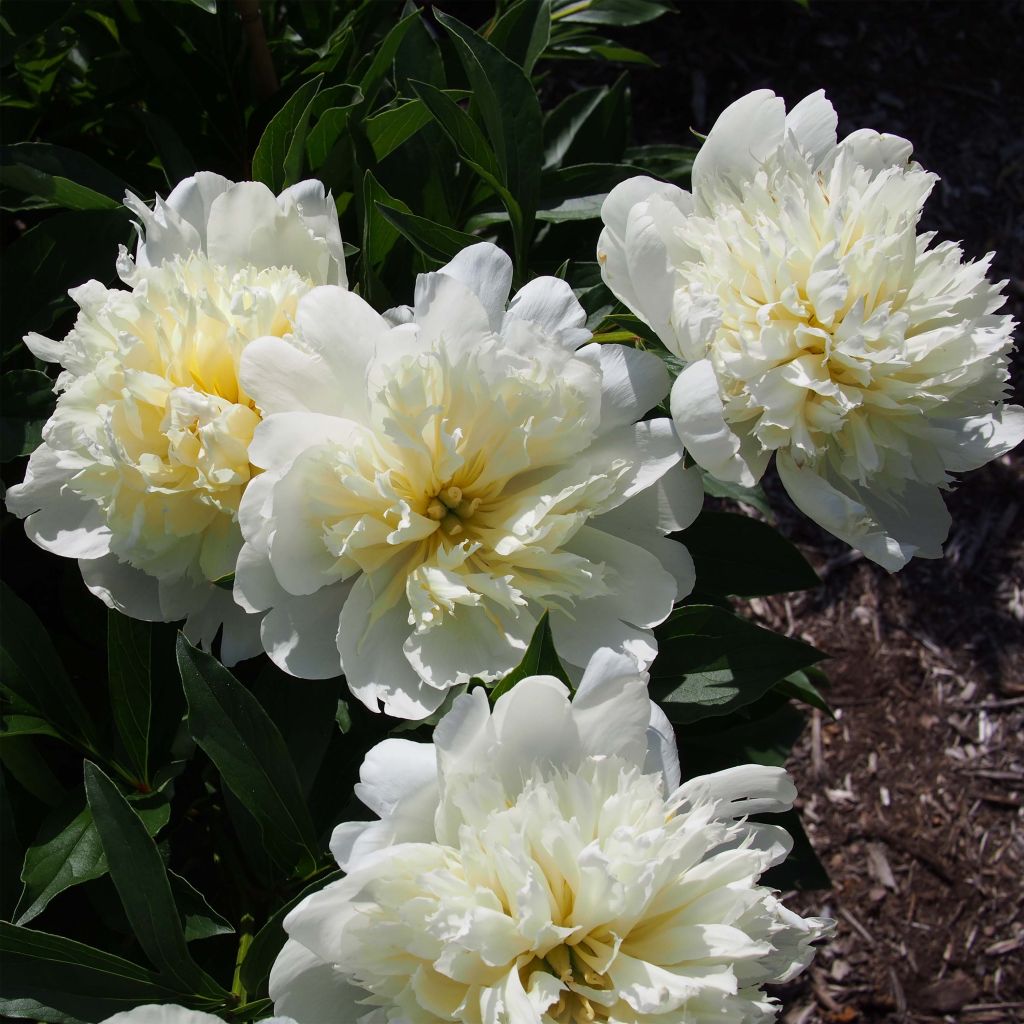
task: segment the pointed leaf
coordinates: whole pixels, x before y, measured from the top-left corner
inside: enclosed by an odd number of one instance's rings
[[[109,871],[137,940],[166,983],[179,990],[215,998],[227,994],[195,962],[188,951],[179,912],[174,902],[166,869],[155,844],[145,825],[112,781],[93,763],[85,761],[85,785],[87,798],[109,867]]]
[[[427,258],[439,264],[445,263],[451,260],[455,254],[467,246],[480,242],[480,238],[430,221],[424,218],[389,207],[378,201],[376,205],[383,217],[393,225]]]
[[[180,634],[177,647],[177,660],[188,703],[189,732],[218,768],[224,783],[251,814],[261,829],[265,850],[285,869],[298,875],[307,874],[316,867],[320,849],[292,760],[279,731],[255,698],[215,658],[196,649]]]
[[[300,162],[311,110],[310,105],[324,78],[320,75],[301,85],[271,120],[264,131],[252,159],[252,174],[254,179],[263,182],[277,194],[289,183],[287,161],[293,169],[297,158]],[[297,137],[301,139],[298,151],[292,146]]]

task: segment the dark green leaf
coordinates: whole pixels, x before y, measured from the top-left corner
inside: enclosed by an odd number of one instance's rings
[[[765,630],[717,606],[689,605],[677,609],[665,625],[658,630],[660,652],[652,671],[652,696],[661,703],[670,719],[678,723],[687,723],[711,716],[723,715],[761,698],[774,684],[791,673],[821,660],[825,656],[807,644]]]
[[[537,95],[532,83],[520,67],[462,23],[438,11],[437,18],[451,36],[466,72],[501,173],[501,180],[521,209],[518,215],[510,209],[516,246],[516,261],[521,274],[525,269],[525,255],[532,233],[532,224],[543,152],[543,134],[541,113]]]
[[[0,462],[7,462],[18,457],[30,454],[41,442],[42,427],[53,411],[56,400],[53,390],[53,381],[44,373],[34,370],[11,370],[0,378]]]
[[[467,246],[480,242],[480,238],[430,221],[410,213],[406,213],[377,202],[376,206],[385,219],[397,228],[425,257],[439,264],[445,263],[452,259],[456,253]]]
[[[760,884],[783,891],[795,890],[804,891],[826,890],[831,888],[831,883],[827,872],[815,852],[797,811],[791,810],[777,814],[756,816],[756,820],[784,827],[793,839],[793,849],[783,863],[772,868],[761,877]]]
[[[339,139],[345,131],[352,108],[363,101],[362,91],[356,86],[344,84],[322,90],[312,101],[310,107],[310,117],[316,120],[305,139],[306,152],[311,168],[316,169],[322,165]],[[292,161],[291,169],[297,181],[301,175],[301,152],[293,154],[290,148],[289,157]]]
[[[262,182],[276,192],[299,179],[289,180],[289,166],[292,170],[296,161],[301,162],[311,109],[311,102],[318,91],[323,79],[322,74],[301,85],[271,120],[264,131],[252,159],[252,174],[254,179]],[[298,138],[298,147],[294,145]]]
[[[84,155],[59,146],[27,142],[0,148],[0,184],[41,200],[43,205],[79,210],[116,209],[120,207],[126,187],[121,180]]]
[[[3,716],[0,725],[0,740],[8,737],[21,736],[47,736],[60,739],[60,734],[48,723],[44,719],[33,716],[12,714]]]
[[[555,16],[568,23],[598,24],[620,26],[633,26],[651,21],[672,10],[668,5],[650,0],[592,0],[588,3],[582,4],[570,1],[561,5],[561,9],[555,11]]]
[[[198,169],[195,161],[173,126],[164,117],[147,110],[135,110],[135,116],[139,118],[158,156],[168,186],[171,190],[181,181],[195,173]]]
[[[186,942],[192,941],[224,934],[232,934],[235,930],[228,921],[211,907],[205,897],[184,878],[172,871],[168,871],[168,877],[175,903],[180,913]]]
[[[271,968],[287,937],[282,925],[284,917],[306,897],[340,878],[343,874],[339,869],[311,883],[275,911],[253,938],[241,966],[240,979],[249,997],[267,992],[267,981]]]
[[[555,650],[546,611],[538,623],[523,659],[519,665],[493,688],[490,695],[493,702],[527,676],[541,675],[551,675],[555,676],[568,684],[568,679]]]
[[[88,761],[85,765],[85,785],[87,798],[109,867],[109,871],[137,940],[162,977],[179,991],[192,992],[213,998],[226,994],[194,961],[188,951],[179,913],[174,902],[165,866],[146,826],[114,784],[96,765]]]
[[[281,734],[255,698],[213,657],[198,650],[179,634],[177,649],[178,664],[188,703],[189,732],[218,768],[225,784],[255,819],[261,830],[265,849],[282,867],[297,874],[307,874],[315,867],[320,852],[296,772]]]
[[[518,0],[495,22],[487,37],[489,42],[500,50],[512,61],[521,66],[527,75],[531,74],[535,64],[547,45],[550,37],[551,19],[551,0]]]
[[[697,148],[675,145],[660,144],[635,147],[626,150],[624,157],[627,161],[643,168],[648,174],[685,187],[689,187],[692,164],[697,152]]]
[[[747,487],[734,483],[719,481],[710,474],[702,471],[705,493],[714,497],[724,498],[746,504],[760,512],[770,523],[775,521],[774,513],[763,490],[759,485],[752,487]]]
[[[114,955],[66,938],[0,922],[0,953],[3,959],[3,992],[0,996],[0,1014],[22,1016],[29,1007],[33,1018],[49,1021],[60,1021],[68,1017],[86,1021],[97,1021],[135,1006],[166,1002],[211,1007],[209,1001],[196,999],[185,990],[177,989],[151,971]]]
[[[371,172],[367,170],[363,179],[363,201],[364,207],[362,252],[365,267],[375,270],[380,267],[402,234],[383,214],[377,206],[384,206],[407,214],[411,212],[405,203],[392,197],[379,183]],[[371,291],[371,285],[368,281],[366,291]]]
[[[0,642],[0,679],[2,685],[65,735],[87,744],[91,744],[96,735],[94,726],[69,679],[45,629],[30,607],[18,598],[5,583],[0,583],[0,621],[4,622]]]
[[[799,550],[768,524],[741,514],[704,510],[697,519],[680,537],[693,558],[696,572],[696,589],[702,593],[751,597],[805,589],[819,585],[818,576]]]
[[[830,706],[818,687],[824,685],[828,686],[828,678],[823,670],[815,666],[791,674],[774,686],[773,690],[781,695],[801,701],[822,711],[834,719],[835,716]]]
[[[14,918],[18,924],[24,925],[37,916],[55,896],[69,888],[102,876],[109,870],[91,810],[86,803],[83,791],[72,794],[45,819],[36,838],[26,851],[21,874],[24,886]],[[162,794],[132,795],[129,800],[151,836],[155,836],[169,819],[169,804]]]
[[[3,325],[5,350],[15,343],[20,347],[21,337],[30,330],[46,332],[58,313],[72,306],[66,290],[92,278],[108,283],[115,275],[118,245],[129,241],[131,229],[127,210],[65,211],[49,217],[29,230],[8,248],[3,261],[3,294],[5,302]]]
[[[677,727],[684,778],[714,772],[741,764],[754,763],[780,767],[784,766],[804,726],[805,716],[788,699],[771,692],[755,703],[744,706],[734,713],[717,718],[702,719],[699,723]]]
[[[13,778],[30,794],[46,806],[55,807],[64,799],[65,790],[37,748],[33,736],[24,733],[19,735],[6,734],[0,737],[0,761]]]
[[[391,68],[401,45],[407,33],[421,18],[419,11],[414,11],[395,24],[381,42],[375,47],[372,61],[360,80],[359,85],[368,103],[372,103],[377,91]]]
[[[366,119],[363,123],[363,128],[372,147],[376,159],[381,161],[431,120],[431,115],[422,100],[415,99]]]
[[[152,699],[150,668],[152,626],[148,623],[133,619],[112,610],[108,613],[107,649],[108,653],[108,684],[113,722],[130,764],[141,781],[148,782],[149,732]]]

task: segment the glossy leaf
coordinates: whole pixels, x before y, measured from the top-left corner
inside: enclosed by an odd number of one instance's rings
[[[0,953],[4,966],[0,1013],[9,1016],[28,1016],[47,1021],[77,1020],[97,1021],[134,1006],[166,1002],[209,1007],[212,1001],[194,997],[188,990],[176,988],[154,972],[115,955],[64,937],[0,922]]]
[[[383,217],[393,225],[428,259],[440,264],[448,262],[462,249],[481,240],[478,236],[470,235],[436,223],[410,213],[406,213],[377,202],[377,207]]]
[[[283,869],[305,875],[315,867],[320,851],[296,772],[281,734],[255,698],[215,658],[196,649],[179,634],[176,656],[188,703],[188,731],[219,769],[224,783],[258,823],[266,851]]]
[[[44,627],[35,614],[5,583],[0,583],[0,621],[4,622],[0,642],[0,683],[44,719],[64,734],[86,744],[93,744],[96,735],[95,727],[69,679]]]
[[[270,121],[263,133],[252,159],[252,174],[254,179],[263,182],[275,192],[279,192],[288,184],[294,183],[298,178],[289,181],[289,172],[294,171],[297,160],[300,164],[311,112],[311,103],[323,80],[322,74],[306,82],[297,89]]]
[[[53,411],[56,400],[53,390],[54,383],[46,374],[35,370],[12,370],[0,376],[0,458],[0,462],[7,462],[15,458],[30,454],[41,443],[43,426]]]
[[[148,781],[149,733],[152,700],[150,667],[151,653],[151,625],[110,610],[108,614],[108,684],[113,722],[130,764],[141,781]]]
[[[808,589],[821,583],[818,576],[799,550],[770,525],[743,514],[705,510],[680,536],[694,560],[697,590],[702,593],[751,597]]]
[[[108,866],[99,833],[83,792],[79,790],[47,817],[34,841],[26,850],[21,875],[24,886],[14,917],[17,924],[26,924],[41,913],[53,898],[66,889],[106,875]],[[130,803],[150,835],[154,836],[168,822],[170,811],[166,798],[161,793],[129,796]]]
[[[0,183],[38,201],[32,205],[57,206],[75,210],[118,209],[125,193],[125,183],[86,156],[69,149],[44,143],[27,142],[0,148]]]
[[[489,42],[522,68],[527,75],[531,74],[538,59],[546,47],[550,38],[551,20],[551,0],[518,0],[501,15],[492,27],[487,37]]]
[[[526,677],[537,675],[551,675],[559,678],[568,685],[568,679],[555,650],[546,611],[538,622],[526,652],[520,664],[494,687],[490,695],[492,703]]]
[[[574,23],[622,26],[632,26],[649,22],[672,10],[668,5],[650,0],[591,0],[582,4],[574,0],[564,0],[555,11],[555,16],[563,19],[565,23]]]
[[[226,993],[195,962],[188,951],[179,911],[174,902],[166,869],[154,842],[145,825],[112,781],[95,765],[87,761],[85,765],[85,786],[87,798],[109,867],[109,871],[136,939],[162,977],[179,991],[194,992],[214,999]]]
[[[227,920],[211,907],[205,896],[196,889],[188,880],[172,871],[168,871],[168,877],[172,893],[181,918],[186,942],[227,934],[232,934],[235,930]]]
[[[652,669],[652,697],[660,703],[672,721],[684,724],[712,716],[722,715],[762,698],[773,685],[791,673],[821,660],[825,655],[808,645],[761,628],[719,607],[710,605],[687,605],[676,610],[665,625],[658,630],[660,653]]]

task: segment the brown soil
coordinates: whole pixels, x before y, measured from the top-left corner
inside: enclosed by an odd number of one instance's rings
[[[753,613],[782,631],[805,638],[829,653],[836,722],[816,712],[792,759],[809,836],[833,880],[833,891],[793,895],[793,905],[837,919],[839,929],[808,974],[780,990],[788,1024],[918,1021],[1024,1022],[1024,508],[1024,458],[1017,453],[970,475],[948,500],[955,523],[942,561],[918,561],[894,577],[856,555],[795,512],[775,482],[767,481],[783,533],[798,542],[826,580],[815,592],[751,603]],[[1024,225],[1019,214],[1024,193],[1024,81],[1019,57],[1020,3],[833,3],[811,0],[809,13],[791,2],[679,4],[680,14],[635,31],[634,44],[660,61],[660,71],[634,74],[635,132],[638,142],[685,141],[690,126],[706,132],[723,106],[754,88],[772,87],[791,103],[822,86],[840,113],[840,134],[870,126],[911,138],[920,162],[943,178],[927,206],[925,227],[962,242],[969,257],[996,248],[995,276],[1009,279],[1010,307],[1019,321],[1024,310]],[[1019,403],[1024,362],[1018,350],[1013,371]]]

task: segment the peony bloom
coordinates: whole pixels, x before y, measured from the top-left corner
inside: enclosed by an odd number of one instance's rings
[[[965,264],[959,246],[916,232],[923,204],[936,179],[911,160],[910,142],[863,129],[836,143],[837,116],[821,91],[806,98],[787,114],[782,99],[763,89],[738,100],[720,116],[693,164],[693,194],[648,178],[636,177],[615,188],[604,204],[598,255],[607,285],[687,364],[672,389],[671,409],[681,438],[692,457],[715,477],[751,486],[761,477],[773,452],[782,482],[796,504],[820,525],[892,571],[914,556],[940,557],[950,520],[939,491],[951,485],[951,473],[978,467],[1014,447],[1024,435],[1024,410],[1003,404],[1013,321],[1002,313],[1002,286],[986,279],[991,257]]]
[[[390,738],[369,751],[356,794],[381,820],[341,824],[330,844],[347,877],[306,898],[284,920],[289,938],[271,972],[270,990],[276,1009],[308,1024],[442,1024],[587,1024],[597,1021],[643,1024],[770,1021],[777,1005],[759,987],[796,976],[814,956],[810,943],[828,933],[830,922],[793,915],[756,879],[788,853],[790,837],[778,826],[747,822],[745,815],[787,810],[796,792],[785,770],[749,764],[681,783],[672,727],[647,695],[646,678],[628,658],[603,649],[591,660],[573,702],[559,680],[541,676],[524,679],[490,707],[481,687],[459,697],[436,728],[433,745]]]
[[[658,357],[621,346],[590,344],[581,309],[567,283],[553,278],[535,278],[506,307],[512,263],[497,247],[483,243],[466,248],[442,271],[419,276],[414,305],[380,316],[355,294],[336,288],[317,289],[299,303],[294,333],[284,341],[255,341],[242,356],[241,380],[264,414],[249,456],[263,470],[243,497],[239,519],[246,539],[236,571],[235,596],[250,611],[270,609],[261,626],[265,649],[284,670],[303,677],[330,677],[343,670],[352,691],[374,711],[380,698],[389,714],[420,719],[435,710],[454,685],[500,679],[520,662],[543,612],[547,610],[557,651],[569,665],[582,667],[598,646],[615,646],[647,665],[657,653],[651,630],[693,586],[693,565],[684,548],[664,535],[693,521],[703,499],[700,477],[678,466],[682,453],[668,418],[635,422],[667,394],[668,376]]]
[[[135,1007],[130,1010],[120,1012],[104,1020],[100,1024],[222,1024],[222,1018],[212,1014],[188,1009],[175,1004],[149,1004]],[[261,1024],[297,1024],[292,1019],[285,1017],[270,1017],[262,1019]]]
[[[79,560],[86,585],[110,606],[142,620],[169,621],[187,616],[186,633],[209,645],[223,622],[222,655],[227,664],[259,651],[258,618],[242,613],[228,592],[209,582],[232,573],[242,541],[237,522],[239,503],[252,474],[247,450],[260,415],[237,377],[243,348],[256,337],[280,336],[289,331],[299,298],[315,286],[346,281],[336,209],[320,182],[306,181],[275,197],[265,186],[252,182],[234,184],[213,173],[200,173],[180,183],[165,201],[157,199],[153,211],[131,194],[125,202],[140,219],[143,237],[134,260],[122,248],[117,272],[129,291],[91,281],[70,293],[81,309],[73,329],[62,342],[31,334],[24,340],[39,359],[61,363],[56,410],[44,429],[44,442],[31,456],[24,482],[7,492],[8,509],[26,519],[26,533],[40,548]]]

